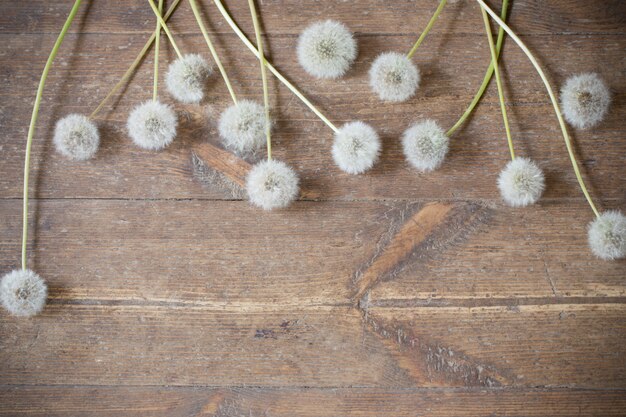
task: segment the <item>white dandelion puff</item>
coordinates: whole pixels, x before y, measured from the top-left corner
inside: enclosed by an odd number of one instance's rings
[[[595,126],[603,120],[607,113],[611,100],[611,95],[609,89],[599,75],[594,73],[587,73],[569,77],[561,89],[561,101],[563,114],[568,122],[577,129],[587,129]]]
[[[208,78],[213,71],[208,62],[200,54],[187,54],[171,63],[166,74],[166,85],[168,90],[173,97],[179,101],[185,103],[198,103],[203,99],[205,86]]]
[[[61,154],[68,158],[80,161],[90,159],[94,156],[99,147],[100,141],[100,137],[97,126],[88,118],[79,114],[70,114],[59,120],[56,124],[53,140],[56,150]]]
[[[136,145],[144,149],[151,150],[161,150],[170,144],[176,136],[177,128],[177,117],[175,113],[169,105],[156,101],[151,100],[138,105],[131,113],[127,122],[127,127],[130,137]]]
[[[360,121],[355,121],[343,125],[335,135],[334,142],[332,148],[332,155],[335,162],[340,169],[349,174],[359,174],[371,169],[378,159],[381,148],[381,141],[376,131],[370,126]]]
[[[302,32],[298,40],[297,51],[298,61],[305,71],[314,77],[334,79],[343,76],[350,68],[357,56],[357,45],[352,33],[343,23],[332,20],[327,20],[312,24]]]
[[[428,119],[414,124],[403,133],[402,139],[403,151],[406,159],[414,168],[422,172],[428,172],[436,169],[441,165],[445,158],[449,148],[449,138],[441,127],[433,120]]]
[[[502,198],[509,206],[516,207],[523,207],[537,202],[541,196],[545,188],[545,182],[543,173],[539,167],[528,158],[519,157],[514,160],[509,162],[499,175],[498,184]]]
[[[265,115],[264,107],[256,102],[248,100],[242,100],[237,103],[227,108],[220,117],[218,128],[223,143],[226,148],[241,156],[252,154],[259,150],[266,143],[266,129],[267,121]]]
[[[626,217],[620,211],[608,211],[603,213],[589,224],[588,231],[588,239],[589,245],[593,253],[598,257],[605,260],[612,260],[626,257]]]
[[[251,203],[266,210],[286,207],[298,197],[299,191],[299,178],[293,169],[283,162],[275,160],[265,160],[254,165],[247,177],[247,192]]]
[[[16,316],[22,316],[27,317],[35,315],[41,312],[45,305],[47,297],[47,286],[42,278],[30,269],[20,269],[11,271],[5,275],[0,282],[0,300],[4,308],[10,313]]]
[[[407,56],[394,52],[387,52],[378,56],[372,65],[369,72],[370,82],[371,87],[381,100],[395,102],[402,102],[412,97],[415,93],[420,81],[420,74],[418,69]]]

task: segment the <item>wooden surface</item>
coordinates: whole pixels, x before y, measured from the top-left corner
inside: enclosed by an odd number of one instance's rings
[[[488,66],[489,55],[478,6],[471,0],[451,1],[415,57],[424,78],[416,98],[401,104],[381,104],[368,89],[367,70],[375,55],[387,50],[407,51],[436,8],[437,0],[259,1],[269,54],[276,66],[338,124],[359,118],[378,128],[385,143],[381,162],[368,174],[354,177],[340,172],[329,157],[333,133],[272,78],[270,96],[277,124],[273,153],[296,168],[302,177],[302,198],[287,210],[265,213],[249,206],[241,186],[254,159],[244,161],[221,149],[215,125],[219,113],[230,104],[226,88],[215,75],[203,105],[177,105],[181,131],[175,143],[162,153],[143,151],[132,146],[125,132],[126,115],[136,103],[151,98],[152,56],[146,59],[122,96],[99,116],[103,147],[92,162],[69,162],[54,152],[51,139],[55,120],[70,112],[89,113],[124,72],[155,26],[152,13],[144,0],[85,1],[50,74],[33,147],[31,225],[29,265],[49,281],[50,302],[41,316],[19,320],[0,311],[0,416],[473,416],[626,416],[626,261],[600,262],[587,249],[586,226],[593,216],[578,189],[552,109],[538,76],[511,40],[505,42],[502,65],[516,150],[544,167],[548,187],[541,204],[523,209],[510,209],[500,202],[495,181],[508,156],[494,82],[472,119],[452,138],[450,154],[441,171],[418,175],[404,162],[398,137],[410,123],[422,117],[434,117],[446,128],[453,124],[470,101]],[[600,208],[626,209],[626,126],[623,121],[626,101],[626,3],[620,1],[514,0],[509,21],[536,54],[557,87],[572,73],[598,71],[612,88],[614,103],[607,120],[591,132],[571,131],[584,176]],[[39,73],[72,2],[65,0],[0,1],[0,15],[0,273],[19,266],[23,151]],[[298,67],[294,49],[300,29],[319,18],[335,18],[348,24],[359,40],[359,58],[347,77],[338,81],[314,81]],[[201,7],[239,96],[261,100],[258,62],[244,49],[208,0]],[[170,21],[183,51],[209,54],[185,1]],[[225,2],[250,39],[254,35],[246,0]],[[164,40],[163,62],[175,57]],[[172,102],[163,88],[161,99]]]

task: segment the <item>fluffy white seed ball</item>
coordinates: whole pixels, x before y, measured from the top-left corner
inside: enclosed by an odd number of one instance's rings
[[[381,148],[381,141],[376,131],[370,126],[360,121],[355,121],[343,125],[335,135],[334,142],[332,148],[332,155],[335,162],[340,169],[349,174],[359,174],[371,169],[378,159]]]
[[[220,117],[218,128],[224,146],[238,155],[246,155],[254,153],[262,147],[266,141],[266,118],[263,106],[253,101],[247,100],[242,100],[237,103],[227,108]]]
[[[410,164],[419,171],[426,172],[436,169],[441,165],[449,149],[449,139],[444,130],[433,120],[428,119],[414,124],[403,133],[402,140],[403,150],[405,157]]]
[[[357,45],[352,33],[345,25],[337,21],[328,20],[315,23],[304,30],[300,36],[297,47],[298,61],[305,71],[314,77],[334,79],[343,76],[350,68],[357,56]]]
[[[67,157],[74,160],[86,160],[92,158],[98,150],[100,142],[100,138],[97,126],[85,116],[78,114],[71,114],[59,120],[56,124],[53,141],[58,152]]]
[[[177,118],[175,113],[169,105],[156,101],[151,100],[138,105],[131,113],[127,122],[127,127],[130,137],[136,145],[144,149],[153,150],[159,150],[164,148],[170,144],[176,136],[177,128]]]
[[[4,308],[10,313],[16,316],[24,316],[26,317],[35,315],[42,311],[45,305],[47,297],[47,287],[43,279],[30,269],[21,270],[14,270],[5,275],[0,282],[0,300]]]
[[[602,121],[607,113],[611,98],[610,91],[602,79],[596,73],[587,73],[569,77],[561,89],[561,100],[563,113],[567,121],[576,128],[583,129],[587,129],[595,126]]]
[[[589,245],[593,253],[601,259],[610,260],[624,258],[626,255],[626,217],[620,211],[609,211],[603,213],[588,225],[588,239]]]
[[[420,78],[420,74],[418,69],[411,61],[408,57],[402,54],[393,52],[388,52],[382,54],[377,57],[369,71],[370,85],[374,92],[378,94],[379,98],[386,101],[397,102],[405,101],[414,95],[419,84]]]
[[[212,73],[212,69],[208,62],[200,55],[196,54],[187,54],[171,63],[166,74],[166,86],[171,95],[176,99],[184,103],[198,103],[204,98],[204,89],[207,79]]]
[[[527,158],[519,157],[514,160],[509,162],[506,167],[502,170],[498,180],[498,184],[502,198],[509,205],[513,207],[521,207],[533,204],[539,200],[545,188],[545,182],[543,173],[539,167],[533,162]]]
[[[299,196],[299,179],[295,171],[286,164],[281,161],[271,160],[258,163],[252,168],[247,177],[247,190],[250,202],[257,206],[267,210],[286,207]]]

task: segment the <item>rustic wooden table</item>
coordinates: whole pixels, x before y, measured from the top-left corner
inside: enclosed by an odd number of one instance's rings
[[[465,109],[483,77],[490,58],[478,5],[469,0],[450,2],[415,57],[424,78],[417,97],[402,104],[381,104],[370,91],[366,74],[374,56],[386,50],[407,51],[437,5],[437,0],[259,1],[271,60],[336,122],[364,119],[380,130],[384,141],[382,160],[371,173],[355,177],[339,172],[329,156],[333,133],[281,85],[271,78],[271,101],[278,121],[273,153],[296,168],[302,177],[302,199],[287,210],[266,213],[251,207],[242,197],[241,183],[250,164],[220,149],[215,118],[230,103],[227,90],[216,74],[203,106],[179,106],[180,134],[174,145],[159,154],[132,147],[124,128],[130,107],[151,97],[152,57],[147,58],[120,98],[98,117],[104,141],[94,161],[73,163],[55,153],[51,140],[55,120],[70,112],[90,113],[123,73],[155,27],[153,16],[145,0],[85,1],[50,74],[33,149],[30,266],[48,280],[51,296],[42,316],[19,320],[0,312],[0,416],[626,416],[626,263],[595,260],[586,245],[586,226],[593,216],[578,187],[546,91],[527,60],[510,38],[505,44],[502,67],[517,152],[537,160],[545,170],[548,187],[541,204],[523,209],[509,209],[500,202],[495,180],[509,157],[494,82],[470,122],[453,137],[448,160],[441,170],[423,176],[406,166],[398,137],[411,122],[430,116],[449,128]],[[572,131],[584,175],[601,207],[625,209],[626,3],[622,1],[552,0],[514,0],[509,21],[537,55],[557,87],[569,74],[598,71],[614,90],[614,104],[607,120],[591,132]],[[0,6],[0,129],[0,273],[19,266],[23,152],[35,89],[46,58],[72,2],[68,0],[1,1]],[[356,33],[361,53],[349,76],[339,81],[314,81],[298,66],[294,50],[298,33],[310,22],[326,17],[342,20]],[[202,1],[203,12],[240,96],[262,100],[258,63],[231,32],[211,1]],[[209,55],[186,1],[171,18],[171,27],[184,51]],[[254,36],[246,0],[227,0],[228,7],[249,37]],[[174,55],[164,36],[163,72]],[[162,100],[172,101],[163,87]]]

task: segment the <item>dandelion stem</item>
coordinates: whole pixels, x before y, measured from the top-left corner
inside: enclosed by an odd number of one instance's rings
[[[496,53],[488,15],[485,11],[481,8],[490,50],[492,62],[494,69],[500,105],[509,148],[512,160],[515,160],[515,154],[512,139],[504,97],[503,88],[498,63],[498,58]]]
[[[237,99],[233,88],[231,84],[227,74],[216,51],[212,42],[209,37],[205,26],[203,22],[200,14],[195,0],[189,0],[192,10],[212,56],[218,67],[221,75],[227,87],[232,99],[235,104],[237,104]]]
[[[263,89],[263,93],[265,114],[265,127],[267,142],[267,154],[268,160],[271,160],[271,131],[269,106],[269,96],[267,78],[265,64],[266,66],[266,61],[263,49],[263,45],[261,37],[259,21],[254,2],[254,0],[248,0],[249,6],[251,13],[258,47]]]
[[[27,249],[28,227],[28,198],[30,158],[33,138],[44,88],[49,71],[66,34],[78,10],[82,0],[75,0],[74,4],[51,51],[44,68],[39,84],[37,92],[27,136],[24,167],[23,209],[23,229],[21,255],[22,270],[27,268]]]
[[[158,97],[158,76],[159,62],[160,40],[161,25],[157,18],[156,30],[155,31],[156,35],[155,40],[155,46],[154,69],[153,96],[153,101],[156,101]],[[162,14],[163,4],[163,0],[159,0],[158,8],[159,16]]]
[[[484,78],[480,87],[476,93],[472,101],[458,121],[446,132],[446,135],[450,136],[463,125],[463,124],[472,113],[474,109],[482,97],[494,73],[494,69],[493,60],[490,60],[490,63],[486,72]],[[504,38],[504,31],[500,26],[496,46],[496,53],[499,57]],[[503,0],[502,5],[501,18],[505,21],[507,13],[509,0]]]
[[[599,217],[600,215],[588,192],[581,175],[576,158],[573,151],[570,138],[557,101],[551,85],[542,69],[534,56],[523,42],[502,19],[501,19],[485,4],[483,0],[477,0],[482,9],[486,11],[498,25],[500,25],[518,45],[527,56],[535,68],[542,80],[548,93],[561,129],[565,144],[577,179],[582,191],[595,215]]]
[[[265,64],[270,71],[289,89],[323,121],[328,126],[336,133],[339,129],[331,122],[292,84],[284,77],[266,60]],[[259,53],[255,46],[249,41],[233,20],[222,4],[220,0],[214,0],[214,2],[227,22],[242,41],[252,52],[255,56],[260,57]]]
[[[158,9],[153,0],[148,0],[149,3],[153,11],[159,22],[166,34],[176,53],[178,57],[182,59],[182,55],[180,50],[177,45],[167,25],[160,13]]]
[[[407,56],[410,60],[411,59],[429,32],[432,28],[436,20],[446,4],[448,0],[441,0],[435,12],[429,21],[426,27],[419,37],[418,39],[411,49]]]
[[[120,88],[124,85],[134,72],[137,67],[145,56],[150,47],[156,38],[156,32],[153,33],[135,59],[119,81],[115,85],[89,116],[92,120]],[[175,0],[166,13],[163,20],[167,21],[181,0]]]

